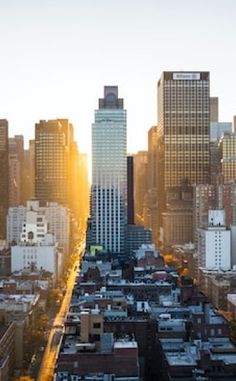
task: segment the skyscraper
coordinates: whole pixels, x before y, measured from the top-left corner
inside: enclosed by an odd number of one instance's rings
[[[104,98],[99,99],[99,109],[95,111],[95,121],[92,126],[92,198],[91,202],[92,232],[92,243],[101,245],[107,250],[111,252],[118,253],[124,252],[125,227],[127,223],[127,154],[126,111],[123,107],[123,99],[118,98],[118,86],[105,86],[104,91]]]
[[[220,146],[221,168],[221,172],[223,176],[224,180],[225,183],[235,181],[236,179],[236,133],[225,133],[223,137],[221,138],[220,142]]]
[[[162,139],[163,146],[164,184],[164,189],[179,186],[186,182],[190,185],[209,182],[209,148],[210,132],[209,85],[209,72],[193,72],[195,73],[183,72],[178,73],[172,72],[164,72],[158,83],[158,140]]]
[[[158,176],[159,220],[166,207],[166,202],[175,199],[181,188],[191,187],[195,184],[201,184],[209,183],[209,164],[210,158],[209,153],[210,131],[210,110],[209,93],[210,89],[209,72],[164,72],[161,77],[158,83],[158,125],[157,129],[158,161]]]
[[[6,219],[8,208],[8,121],[5,119],[0,119],[0,180],[1,178],[0,185],[0,239],[6,239]]]
[[[46,204],[46,202],[57,202],[65,205],[69,205],[70,175],[70,155],[73,138],[73,127],[66,118],[46,121],[42,120],[35,125],[35,196],[42,204]]]
[[[9,147],[9,207],[21,205],[23,201],[22,193],[23,177],[24,152],[24,137],[21,135],[17,135],[12,138],[9,138],[9,143],[8,141]]]
[[[128,157],[127,155],[127,223],[130,224],[134,224],[134,171],[133,156],[129,155]]]
[[[29,148],[25,150],[24,151],[24,159],[23,174],[22,195],[23,201],[23,205],[26,205],[27,200],[29,200],[34,197],[35,193],[35,140],[30,140],[29,143]]]
[[[210,122],[213,123],[217,123],[219,119],[219,101],[218,97],[210,97]]]
[[[144,204],[145,196],[148,190],[148,151],[138,151],[134,156],[134,194],[135,216],[135,222],[138,224],[143,224],[144,220],[143,221],[144,211]]]

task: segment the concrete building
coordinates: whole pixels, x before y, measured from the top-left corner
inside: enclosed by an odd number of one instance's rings
[[[210,122],[213,123],[217,123],[219,119],[219,101],[218,97],[210,97]]]
[[[30,207],[26,212],[26,217],[22,227],[22,230],[19,243],[11,247],[11,271],[13,272],[22,270],[28,268],[34,268],[40,270],[45,270],[51,272],[54,276],[55,281],[61,275],[63,262],[63,255],[59,251],[53,235],[48,232],[48,225],[44,215],[38,215],[37,211],[32,210]]]
[[[231,269],[231,241],[230,230],[227,230],[225,224],[225,214],[223,210],[210,210],[208,214],[208,226],[205,228],[198,228],[198,246],[197,250],[199,267],[214,268],[220,268]]]
[[[39,229],[38,234],[46,233],[45,231],[49,232],[53,234],[60,250],[66,255],[69,253],[70,220],[70,216],[68,208],[65,207],[56,203],[47,203],[47,205],[42,207],[36,199],[31,201],[27,201],[27,207],[22,206],[11,208],[9,208],[7,219],[7,240],[9,244],[19,243],[21,240],[22,228],[27,219],[27,215],[32,215],[34,225],[36,222],[36,229]],[[27,231],[23,233],[27,236]]]
[[[146,193],[148,189],[148,152],[146,151],[139,151],[138,153],[134,155],[134,192],[135,214],[135,222],[138,224],[143,224],[144,201]]]
[[[158,169],[157,156],[157,126],[154,126],[149,129],[148,134],[148,154],[147,177],[146,181],[148,188],[144,197],[143,214],[143,223],[145,227],[152,229],[153,242],[157,245],[159,240],[158,221],[157,198]]]
[[[22,196],[23,174],[24,152],[24,140],[23,135],[17,135],[12,138],[9,138],[9,163],[8,161],[9,167],[9,206],[17,206],[23,203]]]
[[[215,184],[219,183],[219,178],[220,180],[222,176],[221,171],[221,152],[219,144],[220,139],[221,139],[225,132],[226,133],[232,133],[232,123],[228,122],[213,122],[215,123],[210,123],[210,166],[211,184]]]
[[[225,223],[228,228],[231,225],[236,225],[236,183],[233,182],[228,184],[213,184],[215,185],[206,184],[198,185],[193,187],[193,226],[194,240],[196,244],[197,235],[196,233],[198,228],[202,227],[206,227],[208,223],[208,211],[215,209],[225,209]]]
[[[24,150],[24,155],[23,172],[22,193],[22,205],[26,205],[27,200],[29,200],[35,197],[35,140],[29,140],[29,148]]]
[[[143,222],[143,226],[144,224],[145,228],[150,228],[152,231],[152,237],[153,243],[157,246],[159,246],[159,240],[158,219],[158,201],[157,190],[158,189],[154,188],[153,189],[149,189],[145,196],[144,203]]]
[[[131,225],[135,224],[134,223],[134,217],[135,213],[134,208],[134,157],[130,155],[131,156],[127,156],[127,223]]]
[[[152,233],[151,229],[144,228],[144,226],[140,225],[132,225],[128,224],[127,227],[126,248],[126,253],[128,257],[132,257],[133,256],[135,251],[139,249],[142,244],[152,244]]]
[[[8,157],[9,153],[8,142],[8,121],[5,119],[0,119],[0,164],[1,162],[0,169],[0,180],[1,178],[0,187],[0,239],[6,239],[6,219],[8,207],[9,191],[8,192],[9,182]]]
[[[193,234],[195,245],[197,242],[197,229],[200,228],[208,226],[208,211],[217,207],[217,187],[213,185],[205,184],[201,184],[193,187]]]
[[[92,126],[92,191],[91,198],[92,236],[93,244],[97,244],[102,246],[107,250],[114,253],[124,253],[125,245],[125,229],[127,222],[127,157],[126,112],[123,107],[123,99],[118,98],[118,86],[105,86],[104,91],[104,98],[99,99],[99,109],[95,111],[95,121]]]
[[[233,181],[236,179],[236,133],[225,133],[223,137],[220,140],[221,163],[221,170],[224,180],[224,182],[228,182]]]
[[[182,201],[181,200],[178,202],[173,202],[167,207],[166,211],[162,213],[163,229],[163,234],[162,239],[163,243],[166,248],[178,244],[183,244],[188,243],[193,241],[193,217],[192,202]]]
[[[11,247],[11,272],[19,271],[28,268],[35,268],[35,269],[48,271],[53,274],[54,278],[54,282],[58,279],[61,274],[63,261],[62,254],[59,252],[51,234],[46,234],[44,238],[40,243],[30,244],[28,242],[19,244]]]

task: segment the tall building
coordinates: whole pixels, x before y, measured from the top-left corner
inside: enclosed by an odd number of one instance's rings
[[[221,171],[225,182],[235,181],[236,179],[236,133],[225,133],[223,137],[221,138],[220,143],[221,165]]]
[[[57,202],[65,205],[69,205],[71,200],[70,199],[70,156],[73,139],[73,127],[67,119],[56,119],[58,120],[41,121],[35,125],[35,196],[42,204],[46,204],[46,202]]]
[[[194,242],[197,243],[197,229],[207,227],[208,223],[208,211],[211,209],[216,209],[218,206],[218,201],[217,186],[208,184],[201,184],[193,187],[193,232]]]
[[[158,247],[159,244],[158,223],[157,193],[158,172],[157,151],[157,126],[152,126],[148,132],[148,141],[147,164],[147,179],[144,179],[144,186],[146,183],[148,188],[144,196],[143,217],[143,223],[145,227],[152,229],[152,235],[153,243]]]
[[[23,174],[24,152],[24,139],[22,135],[17,135],[12,138],[9,138],[9,143],[8,141],[9,147],[9,207],[16,206],[22,204],[22,196]]]
[[[209,175],[210,157],[209,153],[210,133],[210,118],[209,93],[210,89],[209,72],[164,72],[158,82],[158,118],[157,135],[158,179],[158,192],[159,224],[162,227],[162,214],[165,210],[169,192],[178,194],[177,188],[187,187],[191,187],[195,184],[200,184],[209,183]]]
[[[127,223],[130,224],[134,224],[134,163],[133,156],[129,155],[131,156],[127,156]]]
[[[149,129],[148,134],[148,188],[151,189],[156,189],[157,187],[157,175],[158,177],[157,168],[157,126],[154,126]]]
[[[0,239],[6,239],[6,219],[8,208],[8,184],[9,179],[8,166],[8,121],[5,119],[0,119],[0,180],[1,178],[0,185]]]
[[[123,107],[123,99],[118,98],[118,86],[105,86],[104,91],[104,98],[99,99],[99,109],[95,111],[95,121],[92,125],[92,194],[91,205],[92,227],[92,237],[93,243],[101,245],[107,250],[111,252],[120,253],[124,252],[125,229],[127,222],[127,144],[126,119],[126,111]]]
[[[22,205],[26,205],[27,200],[29,200],[35,196],[35,140],[30,140],[29,143],[29,148],[24,150],[24,160],[23,171],[22,192]]]
[[[145,196],[148,190],[148,152],[146,151],[139,151],[138,153],[134,155],[134,194],[135,216],[135,222],[138,224],[143,224],[144,220],[143,221],[144,213],[144,204]]]
[[[213,123],[218,122],[219,116],[219,101],[218,97],[210,97],[210,122]]]
[[[235,132],[236,134],[236,115],[234,115],[233,118],[233,132]]]
[[[158,83],[158,141],[162,140],[163,148],[163,156],[160,158],[163,160],[164,174],[163,178],[164,182],[163,186],[165,191],[172,187],[181,186],[185,183],[189,185],[203,183],[207,183],[209,179],[209,151],[210,129],[209,90],[210,92],[209,72],[193,72],[195,73],[183,72],[178,73],[172,72],[164,72]]]

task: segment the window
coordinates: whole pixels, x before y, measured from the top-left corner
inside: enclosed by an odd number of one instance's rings
[[[101,328],[101,323],[93,323],[93,328],[97,329],[100,328]]]

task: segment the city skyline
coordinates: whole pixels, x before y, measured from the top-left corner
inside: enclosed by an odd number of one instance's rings
[[[135,152],[147,148],[147,130],[157,122],[157,81],[164,70],[184,71],[210,71],[211,79],[211,96],[219,96],[220,121],[231,121],[236,111],[236,99],[233,91],[235,79],[233,75],[236,58],[233,48],[236,36],[234,23],[236,6],[232,0],[214,2],[214,15],[211,2],[195,2],[179,1],[177,6],[175,1],[121,1],[117,4],[103,0],[96,4],[90,0],[85,3],[81,1],[43,1],[36,5],[27,0],[19,2],[13,0],[6,3],[0,2],[0,41],[2,49],[2,70],[0,75],[1,93],[1,118],[6,118],[9,123],[9,137],[24,131],[25,139],[33,138],[35,124],[41,119],[69,118],[75,127],[75,137],[82,151],[90,152],[91,142],[91,125],[97,100],[104,86],[113,84],[119,86],[121,96],[125,98],[128,122],[128,152]]]

